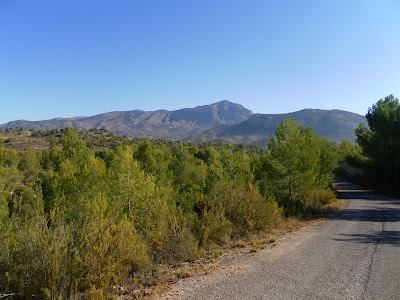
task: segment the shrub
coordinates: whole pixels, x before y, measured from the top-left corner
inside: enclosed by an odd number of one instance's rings
[[[229,238],[231,234],[232,230],[232,225],[230,221],[226,217],[222,205],[217,205],[208,210],[205,207],[202,214],[198,222],[196,230],[197,235],[200,247],[208,248],[212,243],[221,245],[226,242]]]
[[[239,186],[235,186],[232,182],[219,182],[215,187],[211,193],[214,203],[220,202],[222,204],[226,218],[233,224],[233,234],[237,234],[243,236],[246,232],[251,231],[265,230],[273,226],[281,216],[280,210],[273,199],[264,199],[253,185],[250,184],[245,188]]]
[[[153,258],[156,263],[176,263],[193,260],[197,258],[198,245],[198,241],[191,232],[190,227],[191,216],[182,212],[182,211],[178,209],[174,212],[165,205],[161,205],[158,211],[154,211],[157,228],[146,233],[150,248],[152,252]]]
[[[198,243],[194,236],[188,228],[181,226],[178,226],[171,228],[172,230],[168,233],[170,234],[166,236],[161,240],[155,240],[155,244],[157,256],[157,260],[166,263],[177,263],[185,261],[191,261],[197,258]]]
[[[148,263],[146,249],[136,233],[131,222],[123,220],[117,224],[90,222],[82,228],[82,232],[77,232],[78,228],[66,224],[61,220],[53,220],[52,225],[48,226],[47,222],[43,217],[37,216],[26,224],[14,224],[19,228],[15,237],[10,243],[9,250],[10,262],[2,266],[6,267],[6,287],[0,287],[3,290],[18,292],[29,298],[31,294],[39,298],[53,299],[57,297],[68,298],[95,289],[93,296],[103,289],[109,289],[114,282],[124,282],[130,273],[139,269]]]
[[[321,210],[324,206],[331,204],[336,200],[336,196],[334,192],[330,189],[312,189],[314,190],[309,190],[303,195],[301,200],[302,206],[303,209],[305,213],[316,213]]]

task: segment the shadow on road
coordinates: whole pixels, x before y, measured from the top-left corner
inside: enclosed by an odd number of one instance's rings
[[[400,209],[396,208],[387,209],[368,208],[364,209],[346,209],[342,210],[331,217],[331,219],[336,220],[354,221],[375,222],[400,222]]]
[[[350,190],[352,191],[346,190],[341,190],[343,191],[339,191],[340,199],[361,199],[379,201],[388,201],[388,198],[384,197],[385,196],[380,196],[368,193],[367,191],[357,190]]]
[[[398,246],[400,246],[400,232],[398,231],[381,231],[383,232],[378,232],[371,234],[340,234],[341,238],[337,238],[333,240],[339,241],[350,242],[354,242],[368,244],[388,244]]]
[[[354,234],[339,234],[334,240],[346,242],[352,242],[368,244],[388,244],[398,246],[400,246],[400,231],[386,231],[384,223],[393,223],[400,222],[400,201],[388,198],[387,197],[373,194],[369,191],[348,182],[337,176],[336,186],[339,191],[340,197],[341,199],[350,200],[362,200],[355,203],[357,203],[356,207],[344,209],[338,212],[331,217],[332,220],[340,220],[347,221],[381,223],[379,226],[383,229],[372,233]]]

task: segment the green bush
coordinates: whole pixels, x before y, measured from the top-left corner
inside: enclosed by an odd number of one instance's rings
[[[312,190],[308,190],[302,197],[301,202],[302,204],[302,208],[305,213],[316,213],[322,209],[323,207],[333,203],[336,199],[336,196],[334,192],[330,189],[314,189]]]
[[[145,233],[148,241],[150,250],[152,254],[154,262],[159,263],[176,263],[193,260],[197,258],[198,245],[198,241],[190,230],[193,216],[183,213],[182,210],[176,208],[175,210],[164,203],[158,206],[153,212],[156,227]]]
[[[98,289],[92,288],[87,294],[87,300],[103,300],[104,298],[104,294],[102,289]]]
[[[201,217],[198,221],[196,229],[196,235],[199,241],[199,245],[202,247],[207,248],[212,244],[216,244],[220,245],[225,243],[230,237],[232,230],[232,224],[226,217],[222,205],[216,205],[210,209],[204,208]]]
[[[233,229],[233,233],[242,236],[249,231],[265,230],[273,226],[281,216],[281,213],[273,199],[264,199],[253,185],[249,184],[247,188],[236,186],[230,182],[221,182],[216,185],[211,194],[214,203],[220,202],[222,204],[226,218],[232,223]]]

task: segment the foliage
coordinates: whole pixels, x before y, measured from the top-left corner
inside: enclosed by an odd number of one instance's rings
[[[394,195],[400,195],[400,137],[400,107],[399,100],[392,95],[390,95],[384,98],[379,100],[369,108],[366,117],[368,122],[369,130],[362,122],[356,130],[357,140],[368,160],[364,165],[367,179],[369,184],[373,187],[381,191]]]
[[[220,205],[227,220],[229,220],[232,225],[233,232],[237,235],[242,236],[249,231],[253,231],[264,230],[272,227],[276,221],[280,216],[280,214],[273,199],[267,199],[263,198],[255,187],[251,183],[246,187],[240,186],[236,186],[231,182],[219,182],[210,194],[211,200],[214,205]]]
[[[54,299],[75,298],[102,299],[114,284],[122,284],[129,278],[150,269],[157,264],[174,264],[195,259],[215,244],[224,244],[233,237],[243,237],[253,232],[270,230],[281,220],[283,211],[294,202],[305,210],[312,206],[304,199],[313,199],[312,203],[325,203],[316,191],[313,195],[310,190],[325,188],[339,156],[338,147],[328,140],[319,138],[309,128],[304,128],[289,119],[278,128],[276,139],[271,139],[269,152],[248,146],[217,143],[183,143],[159,140],[122,140],[108,148],[97,148],[111,139],[111,133],[95,129],[85,132],[69,128],[51,132],[28,132],[49,140],[50,147],[35,152],[26,150],[17,151],[0,147],[0,248],[0,290],[9,293],[17,293],[21,298]]]
[[[291,210],[302,205],[300,200],[307,190],[317,188],[325,188],[332,180],[330,173],[337,167],[339,157],[336,144],[332,143],[327,138],[321,138],[315,134],[310,127],[305,128],[291,119],[287,119],[277,127],[276,138],[270,137],[268,144],[270,152],[259,157],[253,159],[253,168],[260,187],[261,192],[265,194],[269,192],[273,194],[281,204]]]
[[[335,201],[336,201],[336,196],[334,192],[330,189],[314,189],[306,191],[301,200],[304,210],[305,213],[309,215],[318,213],[324,207],[331,204]]]

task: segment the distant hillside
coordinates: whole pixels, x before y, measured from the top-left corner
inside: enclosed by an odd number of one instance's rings
[[[153,111],[147,111],[137,110],[131,111],[111,112],[88,117],[60,118],[42,121],[32,121],[19,120],[0,125],[0,129],[11,128],[19,128],[41,130],[62,129],[66,127],[74,127],[81,130],[88,130],[93,128],[106,129],[117,134],[140,138],[158,138],[191,141],[205,141],[252,144],[264,147],[269,136],[274,134],[279,123],[290,117],[305,126],[312,126],[315,132],[339,142],[345,139],[355,143],[354,129],[362,122],[367,123],[365,117],[351,112],[336,110],[304,109],[296,112],[283,114],[254,114],[239,104],[235,104],[225,100],[214,104],[182,109],[174,111],[161,110]]]
[[[197,133],[221,124],[233,124],[241,122],[248,119],[253,113],[239,104],[235,104],[225,100],[214,104],[182,109],[174,111],[161,110],[153,111],[145,111],[139,110],[104,113],[90,117],[58,118],[49,120],[39,121],[30,121],[22,120],[9,122],[5,124],[0,125],[0,129],[22,127],[26,129],[40,130],[59,129],[67,127],[74,127],[81,130],[87,130],[93,128],[106,129],[120,135],[125,135],[131,137],[161,138],[168,139],[180,139],[191,134]]]
[[[220,125],[196,135],[190,136],[185,140],[208,141],[214,141],[253,144],[261,146],[265,146],[269,136],[274,134],[278,125],[283,121],[290,117],[299,123],[305,126],[312,126],[315,132],[322,136],[326,136],[335,141],[341,141],[346,139],[354,143],[356,138],[353,130],[362,122],[367,123],[365,116],[345,111],[335,110],[303,109],[303,110],[291,113],[283,114],[254,114],[247,120],[237,124],[231,125]]]

